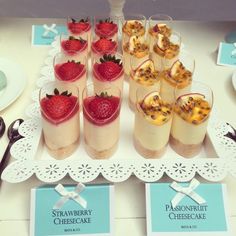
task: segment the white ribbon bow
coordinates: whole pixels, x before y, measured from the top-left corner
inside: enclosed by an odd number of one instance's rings
[[[236,50],[235,48],[231,53],[232,56],[236,56]],[[236,47],[236,43],[233,44],[236,49]]]
[[[45,24],[44,23],[43,27],[45,30],[43,34],[43,38],[44,37],[48,36],[49,32],[51,32],[55,34],[58,34],[58,31],[55,29],[56,25],[55,23],[53,24],[50,26],[49,26]]]
[[[56,203],[53,208],[54,209],[59,209],[70,199],[71,199],[75,201],[79,204],[84,208],[88,207],[87,206],[87,201],[80,196],[79,193],[80,193],[84,190],[85,186],[81,183],[78,183],[74,191],[70,192],[66,190],[62,184],[58,184],[55,188],[56,191],[62,196]]]
[[[190,183],[188,187],[183,187],[178,184],[179,183],[174,182],[169,186],[174,189],[174,190],[178,192],[172,200],[171,203],[173,208],[175,208],[179,203],[185,196],[189,196],[191,198],[196,202],[199,204],[202,204],[207,202],[199,195],[195,192],[193,190],[197,188],[200,183],[199,181],[194,178]]]

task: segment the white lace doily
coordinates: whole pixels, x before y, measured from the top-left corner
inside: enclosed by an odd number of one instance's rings
[[[213,113],[209,122],[208,129],[208,136],[204,151],[197,156],[191,159],[186,159],[175,153],[169,146],[163,158],[154,160],[146,159],[142,158],[135,150],[132,144],[132,136],[133,114],[128,108],[127,101],[123,101],[121,116],[121,134],[119,148],[114,156],[108,160],[94,160],[88,157],[84,150],[82,141],[78,150],[70,157],[65,160],[57,161],[49,156],[42,142],[42,130],[38,99],[39,89],[46,83],[54,79],[52,63],[53,57],[59,50],[59,43],[57,39],[53,44],[48,56],[45,60],[44,65],[40,72],[40,76],[37,82],[37,88],[32,94],[32,104],[25,110],[29,119],[22,124],[19,131],[23,138],[16,142],[11,149],[11,155],[15,159],[4,171],[1,178],[12,183],[22,182],[35,174],[41,181],[49,183],[59,181],[67,174],[74,180],[78,182],[89,182],[95,179],[100,174],[108,180],[112,182],[119,182],[124,181],[133,175],[146,182],[153,182],[159,180],[165,173],[174,180],[181,182],[189,181],[197,174],[210,181],[220,181],[229,173],[236,177],[236,144],[232,139],[225,137],[229,130],[229,126],[219,118],[215,111]],[[125,85],[125,91],[127,91],[127,85]]]

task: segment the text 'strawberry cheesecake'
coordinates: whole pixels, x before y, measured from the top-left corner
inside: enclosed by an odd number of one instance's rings
[[[108,18],[107,19],[101,20],[95,23],[95,27],[94,31],[97,39],[102,38],[106,38],[111,39],[116,42],[118,42],[118,26],[112,19]]]
[[[161,95],[162,99],[170,103],[174,103],[175,102],[175,98],[179,96],[181,94],[185,94],[189,92],[191,88],[192,78],[192,72],[186,69],[182,63],[178,60],[172,65],[173,66],[169,69],[165,70],[161,73]]]
[[[148,33],[147,37],[149,42],[150,50],[151,53],[153,51],[153,47],[157,39],[159,33],[160,34],[161,34],[165,36],[166,37],[170,37],[171,35],[172,30],[167,24],[163,23],[158,23],[160,24],[156,24],[148,29]]]
[[[119,125],[120,103],[120,97],[118,96],[109,95],[107,92],[103,92],[98,95],[88,96],[84,99],[83,103],[84,125],[84,137],[86,146],[86,150],[89,155],[93,158],[98,159],[105,159],[111,157],[117,149],[119,138]]]
[[[156,69],[155,71],[153,60],[149,59],[145,61],[141,64],[140,66],[133,71],[132,70],[129,82],[129,104],[131,109],[134,111],[137,98],[137,91],[138,89],[140,93],[142,92],[143,97],[148,94],[152,91],[155,91],[160,92],[160,80],[159,73]]]
[[[67,37],[69,38],[61,38],[61,50],[63,54],[64,52],[65,57],[69,58],[72,60],[78,61],[82,61],[83,59],[84,58],[88,56],[88,42],[85,40],[81,38],[78,39],[72,36]]]
[[[68,60],[67,62],[62,63],[54,65],[54,70],[56,79],[58,79],[58,80],[70,83],[77,87],[79,91],[79,96],[80,106],[82,103],[82,93],[86,85],[87,78],[86,65],[82,64],[83,63]]]
[[[94,88],[96,93],[100,93],[107,87],[113,86],[118,87],[122,94],[123,89],[124,73],[124,71],[122,61],[117,55],[107,55],[105,54],[101,59],[100,57],[100,62],[101,63],[97,62],[93,65],[93,71],[92,69],[93,76],[93,80]]]
[[[143,39],[136,36],[131,36],[129,42],[128,42],[123,45],[123,56],[124,70],[126,75],[130,76],[131,69],[133,68],[137,68],[141,63],[149,58],[149,47],[148,45]]]
[[[88,41],[88,49],[90,49],[91,43],[91,23],[89,17],[87,17],[84,19],[68,18],[67,23],[67,27],[70,35],[76,38],[81,38],[87,41]]]
[[[98,61],[102,56],[106,54],[110,54],[112,55],[116,53],[118,48],[118,46],[117,42],[116,42],[111,39],[101,38],[93,42],[92,43],[91,52],[92,52],[91,56],[93,61]]]
[[[135,147],[139,154],[146,158],[156,158],[161,157],[164,153],[169,140],[172,118],[172,106],[162,100],[158,92],[151,92],[142,99],[137,102],[137,108],[135,114],[134,139],[134,143]]]
[[[145,27],[143,22],[138,20],[128,20],[123,24],[122,31],[122,44],[129,42],[130,37],[135,36],[139,37],[140,38],[144,38],[145,34]]]
[[[207,100],[206,100],[204,95],[195,93],[191,93],[189,94],[183,95],[178,98],[174,107],[174,113],[172,127],[171,129],[170,142],[171,147],[180,155],[186,157],[192,157],[196,155],[200,152],[202,145],[204,139],[206,134],[209,117],[211,110],[211,106]]]
[[[67,157],[72,154],[77,147],[79,143],[80,133],[80,115],[79,108],[78,97],[74,95],[69,91],[60,92],[56,87],[53,94],[41,94],[40,99],[40,103],[42,118],[42,123],[44,139],[46,145],[49,152],[54,158],[59,159],[63,159]]]
[[[158,34],[156,43],[154,44],[153,49],[151,56],[154,62],[156,68],[161,71],[162,70],[169,69],[178,58],[180,50],[180,41],[179,41],[175,43],[170,40],[172,39],[164,36],[165,35],[159,34]],[[173,34],[171,35],[175,38],[179,37],[177,34],[173,35]]]

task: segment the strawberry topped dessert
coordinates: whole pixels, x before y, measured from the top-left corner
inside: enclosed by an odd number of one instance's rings
[[[95,33],[98,38],[105,38],[112,39],[112,40],[117,42],[118,27],[116,23],[112,20],[110,18],[106,18],[108,19],[100,20],[95,23]]]
[[[110,157],[114,153],[116,149],[118,144],[119,134],[119,126],[120,102],[120,93],[118,88],[112,87],[112,92],[118,93],[114,95],[110,94],[111,91],[109,89],[99,94],[90,94],[87,90],[87,96],[83,102],[84,126],[84,133],[86,148],[86,150],[91,157],[98,159],[102,159]]]
[[[96,62],[93,66],[93,80],[95,89],[98,93],[102,91],[104,87],[116,85],[114,86],[118,87],[122,92],[123,88],[124,72],[122,61],[121,59],[121,55],[115,54],[117,55],[109,55],[105,54],[101,59],[100,57],[100,63]]]
[[[88,47],[90,50],[91,34],[91,22],[89,17],[85,17],[87,18],[78,19],[74,18],[68,18],[67,23],[67,27],[69,32],[71,36],[73,36],[77,38],[80,37],[85,40],[88,41]]]
[[[86,60],[84,59],[83,61],[67,60],[62,53],[57,53],[54,59],[54,71],[55,77],[57,80],[65,82],[73,85],[77,87],[79,91],[79,96],[80,106],[82,103],[82,93],[84,88],[85,88],[87,80],[87,75]]]
[[[66,55],[64,56],[69,56],[75,60],[78,61],[80,61],[80,55],[87,56],[88,52],[88,42],[80,37],[79,39],[72,36],[68,36],[70,37],[64,38],[62,36],[61,41],[61,46],[62,52]]]
[[[117,51],[118,46],[117,42],[116,42],[111,39],[103,38],[101,38],[96,41],[93,42],[92,45],[91,49],[92,53],[93,60],[96,61],[105,54],[115,54]]]
[[[78,91],[75,87],[70,91],[66,90],[61,92],[56,88],[55,88],[53,93],[47,94],[47,88],[43,87],[40,92],[40,103],[42,118],[42,124],[45,143],[48,149],[50,154],[57,159],[63,159],[68,156],[74,151],[77,146],[79,141],[80,131],[80,121],[79,112],[78,95]],[[44,86],[52,88],[51,83]]]

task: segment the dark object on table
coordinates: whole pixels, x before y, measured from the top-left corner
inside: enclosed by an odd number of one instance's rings
[[[225,135],[224,136],[229,138],[233,140],[235,143],[236,141],[236,129],[235,131],[234,127],[232,127],[229,123],[225,123],[229,126],[230,131]]]

